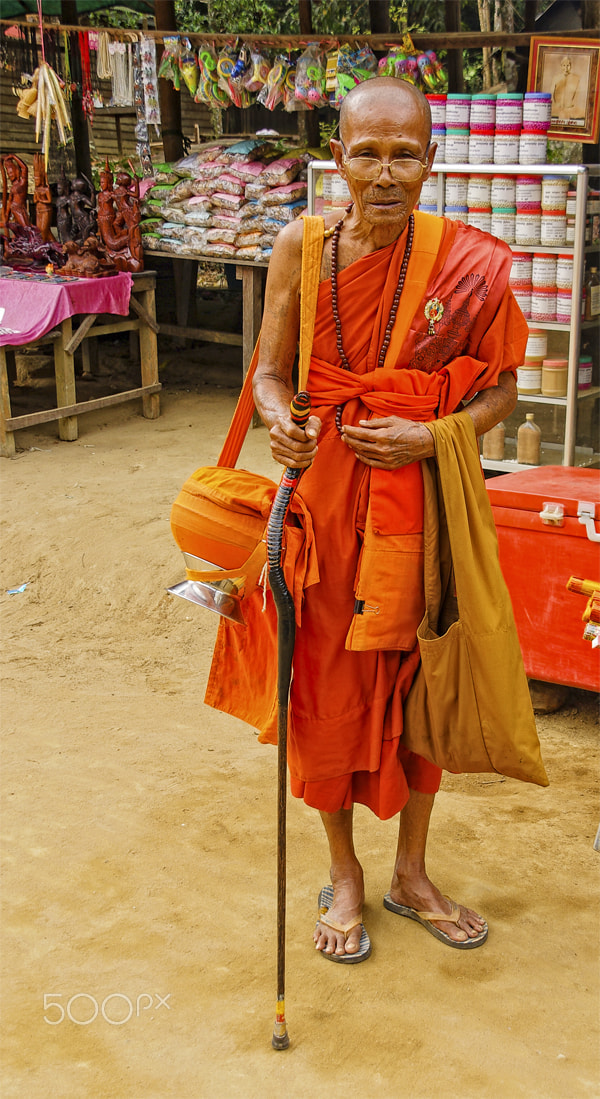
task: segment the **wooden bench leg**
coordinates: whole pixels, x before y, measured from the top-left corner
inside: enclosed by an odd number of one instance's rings
[[[63,320],[61,327],[61,339],[56,341],[54,350],[57,403],[57,408],[76,404],[76,392],[73,354],[69,354],[65,349],[72,337],[72,321],[70,317]],[[62,441],[75,441],[78,437],[78,424],[76,415],[59,419],[59,436]]]
[[[139,329],[139,342],[141,366],[141,380],[143,386],[158,383],[158,358],[157,335],[148,325],[142,322]],[[142,398],[143,417],[153,419],[160,417],[160,393],[145,394]],[[155,290],[139,291],[136,296],[140,304],[154,320],[156,319],[155,298]]]
[[[5,422],[11,415],[8,371],[7,366],[7,355],[12,354],[14,362],[14,352],[4,347],[0,347],[0,456],[11,457],[15,454],[15,445],[14,432],[6,430]]]

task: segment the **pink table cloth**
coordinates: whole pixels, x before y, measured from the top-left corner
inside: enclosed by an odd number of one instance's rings
[[[18,273],[4,266],[0,271],[0,345],[23,345],[38,339],[57,326],[67,317],[79,314],[105,313],[127,316],[129,311],[129,303],[133,280],[131,274],[123,272],[109,277],[94,279],[83,279],[38,273]]]

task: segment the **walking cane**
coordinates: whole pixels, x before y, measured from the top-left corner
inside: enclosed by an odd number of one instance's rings
[[[289,1038],[285,1016],[285,927],[286,905],[286,803],[287,781],[287,733],[288,705],[295,637],[295,611],[292,597],[287,587],[281,563],[284,524],[291,500],[301,475],[302,469],[286,468],[274,500],[267,528],[267,553],[269,582],[277,611],[278,625],[278,660],[277,683],[278,711],[278,809],[277,832],[277,994],[276,1015],[271,1045],[280,1051],[289,1047]],[[304,428],[310,415],[310,395],[306,392],[300,392],[293,398],[290,408],[293,422]]]

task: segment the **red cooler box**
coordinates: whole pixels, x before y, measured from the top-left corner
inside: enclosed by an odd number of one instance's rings
[[[571,575],[593,581],[600,581],[600,472],[592,469],[553,466],[539,467],[491,478],[486,483],[497,530],[501,566],[511,597],[527,676],[533,679],[596,691],[600,689],[600,648],[592,649],[591,641],[584,641],[582,616],[588,597],[568,592],[566,586]]]

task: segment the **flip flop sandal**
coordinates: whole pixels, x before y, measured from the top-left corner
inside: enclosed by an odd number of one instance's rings
[[[329,960],[344,964],[355,964],[366,960],[370,955],[372,950],[370,939],[360,916],[351,921],[347,925],[342,925],[331,919],[327,918],[327,913],[333,903],[333,886],[327,885],[320,891],[318,901],[319,917],[317,922],[343,934],[346,938],[351,930],[360,924],[362,929],[358,950],[354,953],[341,955],[331,954],[321,951],[322,956]]]
[[[458,924],[460,917],[460,906],[447,897],[453,909],[450,914],[420,911],[394,902],[389,893],[384,896],[383,903],[385,908],[396,914],[409,918],[418,922],[429,932],[440,941],[456,949],[473,949],[482,945],[488,937],[488,925],[476,936],[463,941],[457,941],[453,939],[445,932],[434,926],[430,921],[444,921]]]

